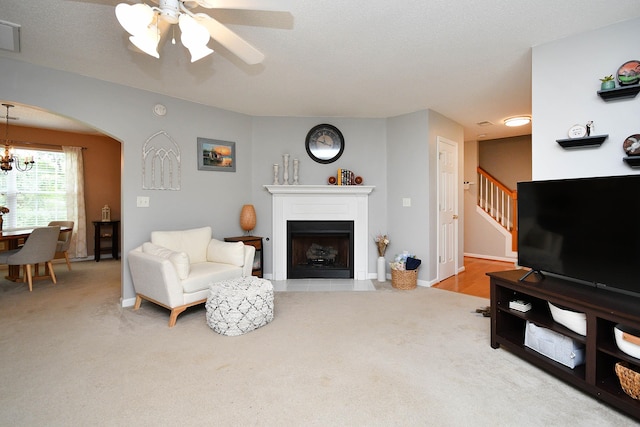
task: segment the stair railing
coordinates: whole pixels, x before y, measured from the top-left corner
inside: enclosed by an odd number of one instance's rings
[[[499,224],[511,233],[512,241],[512,250],[517,252],[517,191],[508,188],[480,167],[477,167],[478,179],[478,197],[477,204],[482,209]]]

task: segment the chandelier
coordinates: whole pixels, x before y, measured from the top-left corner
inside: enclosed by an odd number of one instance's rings
[[[32,169],[35,162],[32,156],[25,157],[24,161],[20,162],[17,156],[11,153],[11,148],[9,144],[10,141],[8,137],[9,121],[10,117],[9,110],[15,106],[13,105],[4,103],[2,104],[6,109],[5,144],[4,155],[0,157],[0,169],[6,174],[13,169],[13,164],[15,164],[16,169],[23,172]]]
[[[159,58],[157,49],[163,31],[168,24],[178,24],[181,32],[181,40],[184,46],[190,51],[192,63],[215,52],[207,46],[210,36],[208,30],[197,21],[198,16],[189,11],[186,7],[194,7],[197,2],[181,0],[158,0],[159,7],[151,7],[142,3],[132,5],[120,2],[116,7],[116,17],[123,28],[131,35],[130,40],[135,46],[148,55]],[[175,40],[171,41],[175,44]]]

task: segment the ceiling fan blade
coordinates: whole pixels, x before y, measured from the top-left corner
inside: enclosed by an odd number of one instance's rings
[[[245,62],[250,65],[261,63],[264,59],[264,55],[254,47],[221,23],[205,14],[199,13],[194,15],[194,18],[207,29],[211,37]]]
[[[204,8],[211,9],[215,8],[220,9],[256,10],[259,11],[282,11],[282,7],[278,7],[278,1],[272,0],[208,0],[190,0],[193,2]]]

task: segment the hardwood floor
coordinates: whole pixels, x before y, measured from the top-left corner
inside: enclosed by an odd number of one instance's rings
[[[468,257],[464,257],[464,264],[465,270],[457,275],[448,278],[433,286],[433,287],[446,290],[472,295],[489,299],[490,297],[489,278],[485,273],[496,271],[512,270],[516,268],[513,262],[498,261]]]

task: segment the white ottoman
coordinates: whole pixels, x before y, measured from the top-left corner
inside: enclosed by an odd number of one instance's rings
[[[265,325],[273,319],[273,286],[269,280],[251,276],[214,283],[211,285],[206,305],[206,316],[208,325],[216,332],[223,335],[234,336],[243,334]]]

